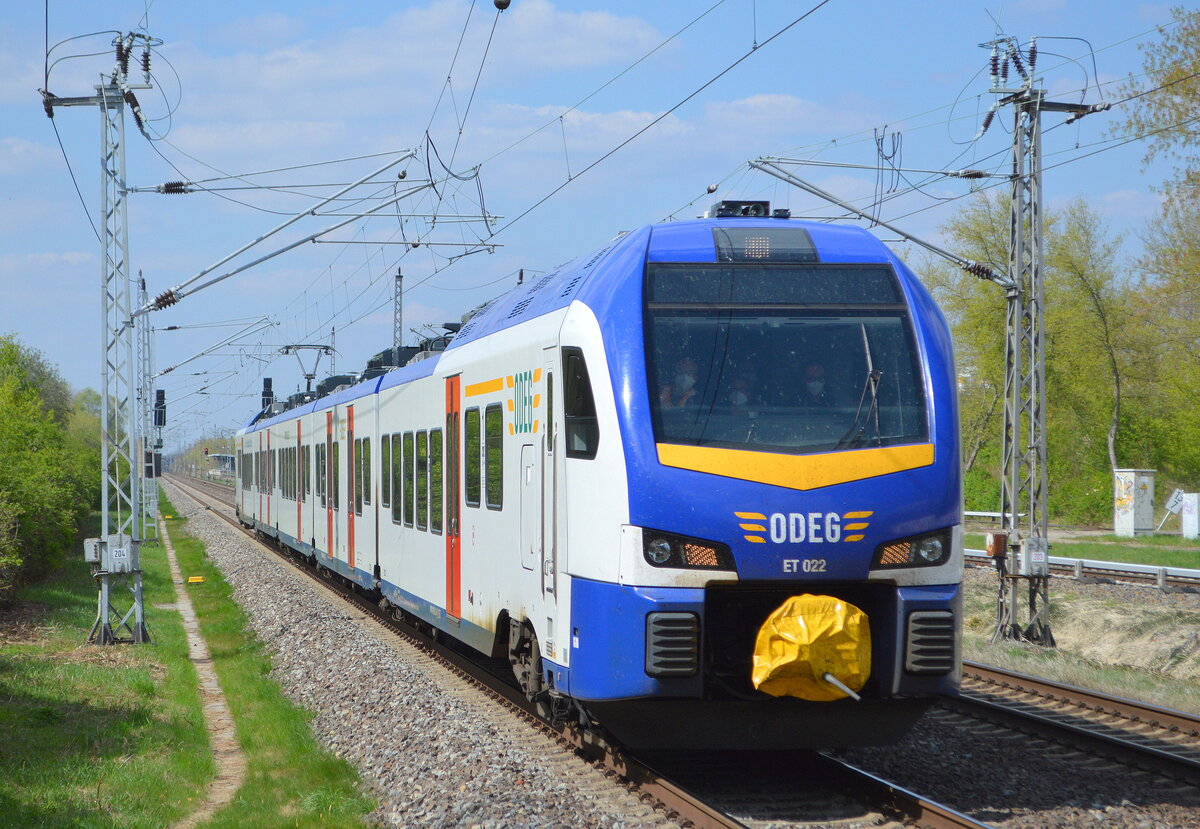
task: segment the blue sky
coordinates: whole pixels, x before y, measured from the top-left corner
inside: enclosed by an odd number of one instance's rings
[[[672,216],[692,218],[717,198],[766,198],[801,215],[833,215],[830,209],[744,164],[759,155],[784,155],[867,167],[805,167],[804,177],[862,205],[901,182],[878,172],[877,136],[906,168],[1002,167],[1010,139],[999,121],[977,142],[972,141],[991,102],[982,43],[999,33],[1039,41],[1039,72],[1054,99],[1095,101],[1117,97],[1113,83],[1142,71],[1138,44],[1157,39],[1154,26],[1171,22],[1167,5],[1063,0],[910,3],[832,0],[769,43],[768,39],[816,3],[775,0],[627,2],[516,0],[499,16],[490,0],[415,2],[89,2],[50,0],[48,42],[104,30],[143,29],[164,42],[153,55],[154,90],[137,92],[156,140],[153,146],[128,123],[127,168],[131,187],[257,171],[416,147],[422,159],[401,165],[412,182],[426,178],[426,133],[447,167],[479,178],[424,190],[399,204],[408,216],[353,224],[325,238],[374,244],[306,244],[152,315],[154,326],[204,326],[157,334],[159,368],[174,364],[239,329],[210,324],[268,316],[272,325],[262,333],[164,377],[171,413],[168,449],[200,434],[240,425],[255,406],[263,375],[285,394],[302,382],[297,358],[272,353],[284,343],[325,342],[336,325],[337,370],[361,370],[369,356],[391,344],[391,278],[398,265],[406,274],[405,328],[435,327],[511,287],[518,269],[546,270],[627,230]],[[45,6],[10,3],[0,29],[0,330],[44,352],[74,387],[99,386],[99,248],[42,105]],[[154,294],[183,281],[331,191],[306,188],[303,195],[248,189],[184,195],[129,195],[130,258]],[[1143,144],[1135,142],[1048,170],[1043,182],[1050,207],[1082,197],[1126,238],[1125,253],[1136,256],[1139,232],[1158,207],[1154,187],[1171,173],[1165,165],[1142,170]],[[931,239],[961,205],[968,182],[941,180],[886,202],[879,214]],[[55,121],[87,207],[94,217],[98,207],[99,115],[93,108],[58,109]],[[101,72],[112,72],[111,33],[62,44],[53,57],[103,52],[59,62],[48,86],[57,96],[89,95]],[[1046,134],[1048,166],[1099,149],[1117,118],[1102,112]],[[351,182],[383,162],[371,158],[255,178],[254,183],[293,186]],[[487,212],[500,216],[494,250],[447,261],[486,233],[479,221],[447,222],[449,214],[479,215],[481,192]],[[310,217],[263,244],[263,254],[336,221]],[[599,164],[581,172],[752,50],[748,58]],[[386,242],[417,238],[436,243],[416,248]],[[210,186],[245,186],[233,178]]]

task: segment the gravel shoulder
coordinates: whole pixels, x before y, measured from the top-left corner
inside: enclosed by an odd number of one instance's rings
[[[289,566],[263,553],[244,537],[168,484],[168,493],[180,514],[189,519],[189,531],[206,545],[207,555],[220,568],[260,639],[272,655],[273,676],[291,699],[313,713],[312,729],[331,750],[354,764],[381,805],[371,817],[384,826],[670,827],[676,825],[607,776],[539,732],[513,718],[497,704],[398,639],[365,614],[329,600]]]

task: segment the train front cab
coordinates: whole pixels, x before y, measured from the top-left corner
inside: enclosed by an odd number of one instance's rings
[[[603,332],[613,388],[632,391],[615,397],[629,483],[629,522],[622,530],[619,579],[572,579],[573,639],[569,692],[630,745],[786,747],[887,743],[899,738],[938,694],[955,689],[960,669],[961,494],[954,373],[947,326],[926,291],[898,260],[866,231],[825,226],[735,221],[656,226],[642,249],[632,243],[604,264],[640,274],[594,302],[597,319],[641,319],[641,331],[615,326]],[[757,633],[767,617],[791,596],[830,595],[862,609],[870,623],[870,675],[857,700],[817,702],[763,695],[749,680]],[[819,372],[823,386],[807,385]]]

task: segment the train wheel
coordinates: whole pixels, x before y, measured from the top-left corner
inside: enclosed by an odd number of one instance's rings
[[[535,631],[529,622],[510,619],[509,626],[509,661],[519,686],[529,701],[537,703],[540,714],[543,706],[543,700],[546,695],[543,683],[543,674],[542,661]]]

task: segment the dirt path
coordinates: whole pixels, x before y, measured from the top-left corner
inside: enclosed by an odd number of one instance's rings
[[[237,740],[233,719],[217,678],[208,649],[199,629],[199,624],[189,597],[184,589],[184,582],[169,534],[165,532],[163,517],[158,514],[158,526],[164,529],[162,537],[176,590],[176,608],[181,614],[189,645],[189,655],[197,670],[206,728],[208,732],[218,774],[209,785],[204,800],[195,812],[174,824],[174,829],[190,829],[210,817],[234,798],[244,779],[246,770],[246,759]]]

